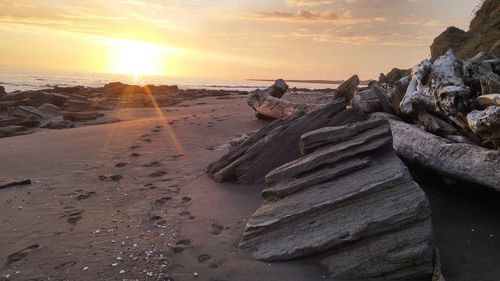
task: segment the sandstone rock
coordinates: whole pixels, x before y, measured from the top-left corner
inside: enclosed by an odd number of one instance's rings
[[[0,127],[0,138],[6,137],[10,137],[14,136],[30,134],[34,132],[34,131],[27,127],[15,125],[10,125],[12,126]]]
[[[50,121],[43,126],[42,127],[42,128],[55,129],[61,129],[74,128],[75,126],[73,122],[68,120],[53,120],[55,121]]]
[[[5,95],[6,94],[5,87],[4,86],[0,86],[0,96]]]
[[[412,70],[408,69],[403,69],[393,68],[391,71],[386,74],[381,73],[379,77],[379,82],[382,83],[394,84],[404,77],[410,75]]]
[[[65,103],[63,107],[63,108],[65,111],[76,112],[88,110],[91,108],[91,104],[89,101],[83,100],[72,99],[68,99]]]
[[[468,31],[466,32],[455,27],[450,27],[436,38],[430,47],[431,51],[432,60],[436,59],[451,49],[456,53],[459,58],[466,59],[472,57],[481,51],[491,52],[500,58],[500,1],[496,0],[484,0],[480,8],[471,22]]]
[[[300,112],[284,120],[276,120],[249,138],[239,147],[229,152],[221,158],[208,166],[207,169],[208,174],[215,180],[220,182],[227,181],[236,181],[240,183],[250,184],[263,181],[266,174],[277,167],[300,157],[299,139],[304,133],[327,126],[342,125],[362,120],[366,117],[360,110],[355,108],[347,110],[343,101],[335,101],[321,109],[307,114]]]
[[[351,104],[351,102],[357,90],[357,88],[360,82],[358,75],[354,75],[344,82],[337,88],[333,98],[334,100],[340,98],[344,98],[347,105]]]
[[[430,205],[424,193],[412,179],[407,169],[393,151],[391,131],[387,121],[371,120],[340,127],[325,128],[307,133],[302,138],[302,147],[309,147],[307,155],[279,167],[269,173],[266,177],[267,188],[262,192],[263,200],[262,206],[250,217],[239,246],[251,250],[255,258],[266,261],[280,261],[313,256],[318,257],[334,278],[345,279],[367,279],[371,278],[396,279],[408,279],[431,275],[433,271],[433,242]]]
[[[85,121],[94,120],[101,116],[102,115],[97,112],[68,112],[63,115],[63,119],[65,120],[69,120],[75,122]]]
[[[37,108],[30,106],[18,106],[8,110],[7,113],[10,116],[15,117],[20,119],[31,120],[37,120],[41,121],[42,120],[47,119],[47,115],[42,111]]]

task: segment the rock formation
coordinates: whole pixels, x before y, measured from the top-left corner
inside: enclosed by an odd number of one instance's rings
[[[358,75],[354,75],[345,81],[337,88],[333,98],[334,100],[336,99],[343,98],[346,102],[346,104],[350,105],[358,86],[359,86],[360,82]]]
[[[267,261],[280,261],[313,256],[319,257],[332,276],[341,279],[366,279],[370,278],[407,279],[430,275],[433,271],[433,242],[429,203],[424,193],[412,179],[407,170],[392,149],[392,138],[389,124],[383,120],[371,120],[339,127],[326,127],[304,134],[301,139],[302,150],[307,155],[283,165],[270,172],[266,177],[267,188],[262,192],[263,204],[249,219],[239,246],[252,250],[255,258]]]
[[[436,38],[430,47],[431,53],[431,62],[451,49],[456,53],[459,58],[464,59],[468,59],[483,51],[489,52],[494,54],[500,58],[500,1],[496,0],[484,0],[480,8],[471,22],[468,31],[466,32],[455,27],[450,27]]]
[[[383,83],[394,84],[401,79],[406,76],[410,75],[411,71],[410,69],[403,69],[393,68],[391,71],[386,74],[381,73],[379,77],[379,83]]]
[[[324,127],[331,126],[338,126],[362,120],[366,117],[359,109],[351,109],[347,110],[344,101],[335,101],[318,110],[306,114],[300,111],[286,119],[282,120],[276,120],[245,141],[241,146],[236,149],[232,150],[215,162],[209,165],[207,169],[209,175],[215,180],[220,182],[227,181],[235,181],[244,184],[249,184],[263,181],[266,174],[277,167],[291,161],[296,159],[300,156],[299,139],[304,133]]]

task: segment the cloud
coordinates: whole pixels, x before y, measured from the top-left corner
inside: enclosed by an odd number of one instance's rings
[[[339,15],[332,10],[328,10],[323,12],[319,12],[313,11],[306,9],[301,9],[295,13],[277,11],[269,12],[257,12],[247,15],[248,18],[266,20],[277,20],[300,21],[334,21],[342,19]]]
[[[358,30],[333,28],[320,31],[313,32],[306,30],[297,29],[296,31],[285,33],[276,33],[272,36],[276,38],[284,38],[300,40],[312,40],[318,42],[342,44],[361,46],[376,46],[426,46],[426,43],[430,40],[429,35],[423,32],[407,34],[402,32],[394,31],[380,31],[376,32],[372,30]]]
[[[288,7],[289,6],[314,6],[319,5],[330,4],[334,2],[333,0],[287,0]]]

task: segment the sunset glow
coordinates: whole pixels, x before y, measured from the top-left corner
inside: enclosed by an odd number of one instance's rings
[[[378,78],[379,72],[387,72],[393,67],[407,68],[429,55],[429,45],[438,34],[451,25],[466,29],[478,0],[454,0],[451,7],[449,1],[435,0],[334,0],[206,1],[193,0],[177,1],[139,0],[130,1],[112,0],[106,1],[0,0],[0,68],[124,73],[134,75],[161,75],[206,78],[237,78],[343,79],[357,72],[362,79]]]
[[[111,48],[110,63],[110,71],[114,73],[129,74],[135,76],[135,77],[143,75],[160,75],[165,73],[166,66],[165,63],[165,57],[168,53],[168,50],[159,46],[147,43],[141,42],[122,40],[114,40],[110,47]]]

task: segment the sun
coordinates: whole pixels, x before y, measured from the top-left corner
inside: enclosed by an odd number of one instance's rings
[[[111,56],[110,64],[110,68],[113,73],[127,74],[136,77],[147,75],[162,75],[165,71],[165,57],[168,52],[167,48],[162,46],[144,42],[116,39],[111,42],[110,58]]]

